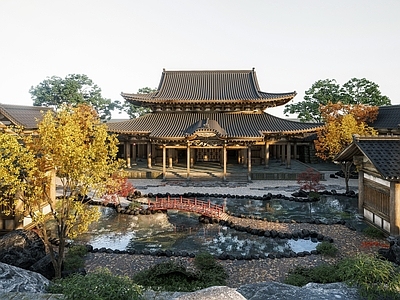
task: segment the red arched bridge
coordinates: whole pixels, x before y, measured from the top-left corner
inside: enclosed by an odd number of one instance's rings
[[[209,200],[205,201],[197,200],[196,198],[192,199],[180,197],[178,198],[172,198],[168,196],[167,198],[160,198],[158,197],[154,200],[148,200],[148,210],[166,210],[170,209],[197,213],[210,218],[215,218],[219,220],[221,219],[226,220],[228,216],[225,212],[225,207],[222,205],[212,204]]]

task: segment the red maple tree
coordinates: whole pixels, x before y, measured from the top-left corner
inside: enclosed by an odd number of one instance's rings
[[[301,185],[300,189],[310,192],[312,191],[317,193],[318,191],[323,189],[324,185],[320,184],[321,177],[319,172],[311,168],[308,168],[307,170],[297,175],[297,183]]]

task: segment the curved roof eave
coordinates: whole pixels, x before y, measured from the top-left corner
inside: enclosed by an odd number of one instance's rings
[[[252,98],[233,98],[217,99],[213,98],[195,99],[197,98],[190,99],[170,97],[171,98],[156,98],[148,95],[151,94],[133,94],[121,93],[122,97],[129,102],[144,103],[150,104],[167,103],[173,101],[178,101],[182,103],[208,102],[211,103],[226,103],[233,102],[250,101],[254,103],[272,102],[281,101],[289,101],[293,99],[297,94],[296,92],[291,92],[287,93],[277,94],[262,93],[266,95],[266,97]],[[267,96],[272,94],[273,96]]]
[[[314,132],[322,127],[316,127],[314,128],[302,129],[294,130],[278,131],[280,130],[274,131],[261,131],[264,135],[267,134],[290,134],[303,133]]]

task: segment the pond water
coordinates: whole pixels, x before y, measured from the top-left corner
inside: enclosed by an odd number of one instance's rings
[[[281,199],[264,200],[244,199],[214,198],[211,202],[218,204],[224,204],[227,210],[237,215],[251,215],[272,220],[281,219],[289,219],[297,221],[302,221],[310,219],[317,219],[325,221],[349,220],[349,221],[354,219],[358,209],[358,199],[339,195],[323,195],[319,201],[313,202],[298,202]]]
[[[150,215],[141,215],[135,216],[122,214],[118,214],[113,208],[99,207],[102,215],[99,221],[92,224],[88,232],[79,236],[76,241],[90,244],[95,248],[106,248],[122,250],[148,250],[152,252],[157,250],[186,251],[190,253],[205,251],[215,255],[226,253],[238,255],[263,254],[292,251],[297,252],[314,250],[317,243],[310,240],[277,239],[255,236],[215,224],[202,224],[198,222],[198,215],[195,214],[170,210],[167,214],[161,213]],[[211,203],[226,204],[228,210],[236,214],[253,215],[263,217],[302,220],[309,218],[341,219],[345,218],[354,219],[357,209],[357,200],[352,198],[328,196],[318,202],[308,203],[302,203],[279,199],[269,201],[244,199],[211,199]]]
[[[118,214],[113,208],[99,207],[102,213],[101,219],[97,222],[92,224],[88,232],[79,236],[75,241],[91,244],[95,248],[106,248],[122,250],[148,250],[152,252],[159,249],[163,250],[180,251],[184,250],[190,253],[205,251],[215,255],[225,253],[246,255],[251,254],[271,253],[292,251],[297,252],[314,250],[317,243],[310,240],[301,240],[275,239],[256,236],[241,232],[216,224],[202,224],[198,222],[198,215],[176,211],[168,211],[168,214],[161,213],[150,215],[141,215],[137,216]]]

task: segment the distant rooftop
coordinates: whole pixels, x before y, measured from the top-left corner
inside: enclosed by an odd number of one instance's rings
[[[8,104],[0,104],[0,122],[8,127],[10,125],[21,126],[25,129],[37,129],[38,123],[42,118],[44,113],[48,111],[53,109],[52,108],[37,106],[27,106]]]

